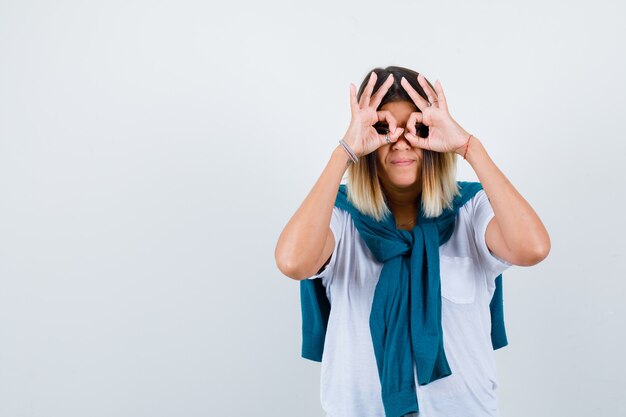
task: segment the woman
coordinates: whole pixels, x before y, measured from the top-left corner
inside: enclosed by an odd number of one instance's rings
[[[541,262],[550,250],[550,238],[539,217],[493,162],[481,142],[461,127],[452,117],[440,82],[432,86],[423,75],[399,66],[373,69],[355,93],[355,85],[350,85],[351,123],[315,185],[284,229],[276,246],[275,259],[282,273],[301,282],[303,310],[303,357],[321,361],[321,403],[329,417],[474,416],[499,416],[494,350],[507,344],[501,314],[501,273],[512,265],[529,266]],[[457,155],[461,155],[475,170],[480,182],[455,181]],[[347,170],[347,184],[340,183]]]

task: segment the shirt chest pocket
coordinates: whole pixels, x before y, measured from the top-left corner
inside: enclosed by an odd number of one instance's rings
[[[476,281],[474,265],[474,260],[469,257],[455,257],[441,255],[440,260],[441,293],[443,297],[455,303],[464,304],[474,302],[476,290]]]

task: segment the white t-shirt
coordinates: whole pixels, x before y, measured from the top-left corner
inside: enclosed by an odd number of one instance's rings
[[[494,214],[484,190],[480,190],[473,198],[460,208],[451,238],[439,248],[442,297],[442,322],[444,349],[452,374],[423,386],[419,385],[414,364],[415,382],[419,411],[406,416],[433,417],[455,416],[472,417],[500,416],[496,394],[497,383],[494,351],[490,339],[491,322],[489,305],[495,288],[495,278],[512,265],[489,251],[485,241],[486,227]],[[335,238],[335,247],[329,264],[321,271],[308,279],[321,279],[331,304],[331,308],[321,364],[320,400],[327,417],[385,417],[381,388],[369,326],[369,317],[374,293],[383,264],[377,261],[355,228],[350,213],[334,206],[330,227]]]

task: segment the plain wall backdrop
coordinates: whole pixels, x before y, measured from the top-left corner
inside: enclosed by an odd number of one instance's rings
[[[551,235],[550,257],[533,268],[513,266],[503,274],[508,346],[496,352],[500,385],[498,392],[502,416],[625,416],[622,394],[626,387],[625,334],[624,164],[626,160],[625,113],[624,3],[616,1],[347,1],[339,2],[249,1],[228,3],[208,1],[0,1],[0,417],[324,416],[319,401],[319,364],[301,358],[299,283],[282,275],[275,265],[274,250],[280,232],[312,187],[350,123],[349,82],[358,85],[371,67],[397,65],[423,72],[430,81],[441,80],[453,118],[482,141],[493,160],[537,212]],[[459,158],[458,180],[478,180],[470,166]]]

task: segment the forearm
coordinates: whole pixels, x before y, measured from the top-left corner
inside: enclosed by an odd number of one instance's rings
[[[503,238],[510,251],[520,258],[533,259],[546,257],[550,249],[550,239],[548,233],[540,219],[533,209],[495,164],[480,141],[476,137],[472,137],[470,141],[466,156],[467,161],[475,171],[492,207]],[[463,154],[464,149],[456,153]]]
[[[285,274],[293,277],[302,275],[302,271],[312,270],[322,253],[327,238],[333,209],[338,189],[349,163],[349,157],[346,151],[339,144],[334,150],[325,168],[309,193],[283,230],[278,240],[275,252],[276,263],[280,270]]]

